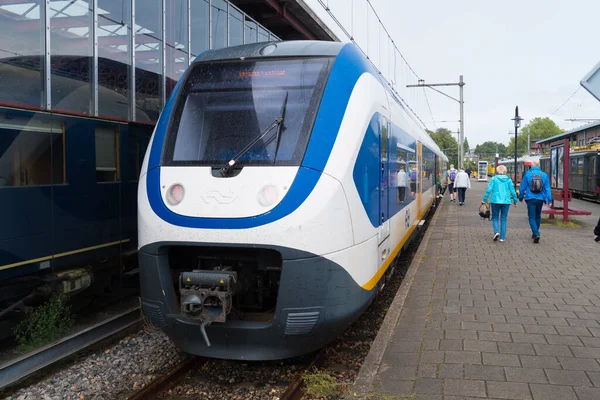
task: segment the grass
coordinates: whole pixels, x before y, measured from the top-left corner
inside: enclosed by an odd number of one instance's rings
[[[563,228],[575,229],[582,228],[586,228],[590,226],[581,221],[575,219],[569,218],[568,222],[564,223],[562,219],[562,215],[556,215],[554,220],[550,220],[549,218],[543,218],[541,222],[542,226],[553,226]]]
[[[336,382],[336,379],[324,371],[321,371],[315,368],[311,371],[306,371],[303,375],[303,377],[306,387],[305,393],[310,396],[315,397],[322,397],[330,399],[337,399],[342,392],[343,387],[340,383]]]

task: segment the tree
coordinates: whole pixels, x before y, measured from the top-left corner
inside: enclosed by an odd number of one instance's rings
[[[430,136],[436,143],[441,150],[445,153],[448,158],[450,163],[458,167],[458,144],[456,140],[452,135],[451,131],[445,128],[438,128],[435,132],[427,130],[427,132]]]
[[[468,141],[468,140],[465,136],[463,144],[463,154],[467,154],[470,153],[470,149]]]
[[[542,139],[548,138],[564,132],[565,131],[555,124],[553,120],[547,117],[542,118],[538,117],[533,119],[526,125],[522,128],[518,135],[517,154],[519,157],[527,153],[527,140],[528,132],[531,140]],[[514,136],[512,136],[509,143],[507,150],[508,155],[514,156],[515,147],[514,142]]]
[[[483,143],[476,146],[475,150],[475,154],[479,156],[481,160],[485,160],[490,161],[494,160],[495,154],[499,154],[500,158],[506,157],[507,153],[506,147],[504,144],[492,141],[487,141]]]

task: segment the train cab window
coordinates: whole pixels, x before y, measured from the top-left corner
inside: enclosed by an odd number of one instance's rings
[[[29,117],[5,114],[0,114],[0,187],[9,186],[24,186],[61,184],[65,183],[66,177],[65,168],[64,127],[63,123],[49,118]]]
[[[96,174],[97,182],[115,182],[119,180],[118,147],[118,134],[116,128],[109,127],[97,126],[95,132]]]
[[[170,165],[202,165],[221,166],[242,151],[247,146],[251,146],[239,160],[237,164],[256,165],[300,165],[314,121],[331,62],[331,58],[298,58],[263,61],[247,61],[200,63],[194,66],[178,100],[171,121],[164,162]]]

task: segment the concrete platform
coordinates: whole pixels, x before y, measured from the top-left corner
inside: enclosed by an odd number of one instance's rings
[[[525,202],[510,210],[506,243],[492,242],[492,222],[480,219],[477,213],[487,183],[473,181],[463,206],[450,202],[447,194],[433,219],[348,398],[375,399],[415,399],[448,400],[489,398],[494,399],[600,399],[600,245],[593,241],[593,227],[600,214],[600,205],[582,202],[576,206],[593,211],[593,216],[580,219],[591,225],[585,228],[561,228],[542,224],[540,244],[532,243]]]

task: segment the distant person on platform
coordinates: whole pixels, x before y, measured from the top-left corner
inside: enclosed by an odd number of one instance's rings
[[[598,243],[600,243],[600,219],[599,219],[597,224],[594,230],[595,240]]]
[[[463,206],[465,199],[467,189],[471,188],[470,179],[468,175],[464,170],[460,169],[456,176],[454,184],[454,188],[457,190],[458,194],[459,206]]]
[[[397,176],[397,204],[401,204],[405,201],[406,197],[406,188],[408,184],[408,176],[403,167],[398,171]]]
[[[458,171],[455,169],[453,164],[451,164],[449,170],[447,170],[446,175],[447,186],[450,197],[450,202],[455,202],[455,197],[454,184]]]
[[[504,165],[500,165],[496,170],[496,175],[491,178],[483,198],[482,203],[491,202],[492,221],[494,232],[493,240],[496,241],[504,242],[506,238],[507,222],[508,215],[511,202],[516,207],[518,198],[514,186],[513,181],[506,174],[507,169]]]
[[[472,170],[468,167],[465,171],[468,175],[470,180],[471,177],[472,171]]]
[[[541,170],[539,166],[539,160],[532,160],[532,167],[525,174],[520,185],[519,202],[524,200],[527,204],[528,216],[529,221],[532,232],[532,238],[534,243],[539,243],[540,239],[541,212],[544,204],[553,204],[552,196],[549,179],[546,173]]]

